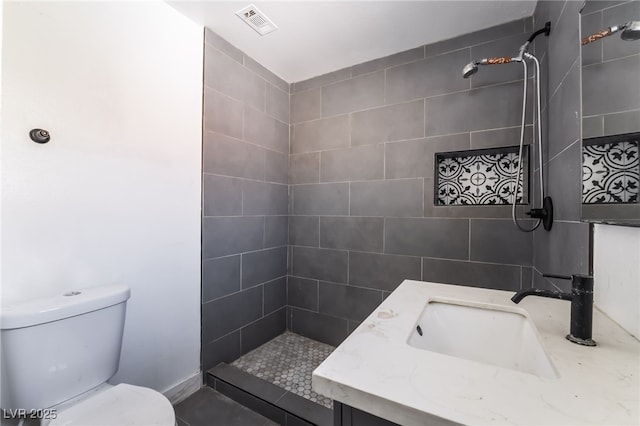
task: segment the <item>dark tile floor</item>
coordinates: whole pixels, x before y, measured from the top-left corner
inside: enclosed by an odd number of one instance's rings
[[[176,415],[178,426],[255,426],[278,425],[270,420],[239,404],[216,391],[208,387],[204,387],[174,407]]]

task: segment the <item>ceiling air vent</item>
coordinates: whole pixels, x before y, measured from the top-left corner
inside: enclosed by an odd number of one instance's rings
[[[252,28],[262,36],[274,31],[279,28],[264,14],[254,5],[252,4],[236,12],[236,15],[248,24]]]

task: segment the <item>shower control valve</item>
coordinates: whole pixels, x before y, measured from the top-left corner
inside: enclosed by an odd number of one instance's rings
[[[547,216],[547,212],[542,208],[534,208],[524,214],[528,215],[532,218],[539,219],[543,219]]]

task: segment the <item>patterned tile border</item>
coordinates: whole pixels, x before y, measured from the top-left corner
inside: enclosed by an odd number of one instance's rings
[[[640,171],[639,149],[640,141],[640,133],[634,133],[597,138],[584,139],[582,155],[583,159],[582,174],[582,204],[612,204],[639,203]]]
[[[436,167],[435,192],[435,198],[434,202],[436,206],[485,205],[512,205],[514,188],[518,169],[518,146],[511,147],[462,151],[443,153],[436,153],[435,160]],[[529,177],[528,166],[529,149],[526,145],[523,150],[524,168],[521,181],[518,187],[517,204],[526,204]]]

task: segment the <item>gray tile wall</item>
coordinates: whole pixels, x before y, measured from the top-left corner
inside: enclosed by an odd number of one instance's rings
[[[633,132],[640,132],[640,43],[621,40],[617,33],[610,37],[582,47],[583,118],[583,137],[586,138]],[[582,16],[582,35],[586,36],[608,27],[625,23],[640,16],[640,0],[622,2],[587,1]]]
[[[405,278],[511,290],[530,285],[534,236],[516,231],[510,220],[510,206],[455,207],[433,206],[434,153],[438,152],[518,145],[522,81],[521,66],[513,64],[483,69],[471,79],[462,79],[462,67],[475,57],[514,55],[533,29],[529,18],[432,45],[420,47],[294,84],[291,96],[290,215],[289,221],[290,267],[287,298],[289,307],[288,326],[292,331],[332,344],[338,344]],[[531,141],[530,119],[526,143]]]
[[[289,85],[211,31],[205,30],[205,63],[203,169],[202,264],[202,367],[204,372],[221,362],[229,362],[283,332],[286,327],[288,232],[289,99]]]
[[[575,273],[588,273],[589,243],[589,225],[580,221],[581,170],[582,166],[581,149],[580,62],[579,29],[581,1],[539,1],[533,18],[537,29],[550,20],[552,24],[550,37],[537,37],[533,50],[542,62],[543,86],[547,88],[543,97],[543,140],[545,144],[544,162],[546,170],[547,194],[553,198],[555,221],[550,232],[538,231],[534,232],[533,265],[533,286],[567,290],[571,287],[569,281],[549,280],[542,277],[541,273],[551,273],[567,275]]]
[[[461,79],[461,68],[474,57],[514,53],[534,28],[533,19],[525,19],[446,41],[402,52],[291,85],[290,95],[287,84],[211,32],[206,32],[203,238],[203,369],[232,360],[275,335],[286,328],[329,344],[339,344],[403,279],[418,279],[462,285],[514,290],[533,285],[566,288],[564,283],[543,280],[541,272],[571,273],[588,271],[588,228],[579,221],[579,156],[580,120],[577,51],[577,2],[539,2],[534,19],[541,25],[547,20],[553,20],[552,38],[539,40],[534,47],[543,64],[545,155],[550,195],[555,198],[558,218],[551,232],[517,233],[510,220],[509,206],[447,207],[433,205],[433,156],[435,152],[517,145],[521,78],[517,64],[483,69],[470,80]],[[533,127],[529,118],[525,142],[532,142]]]

